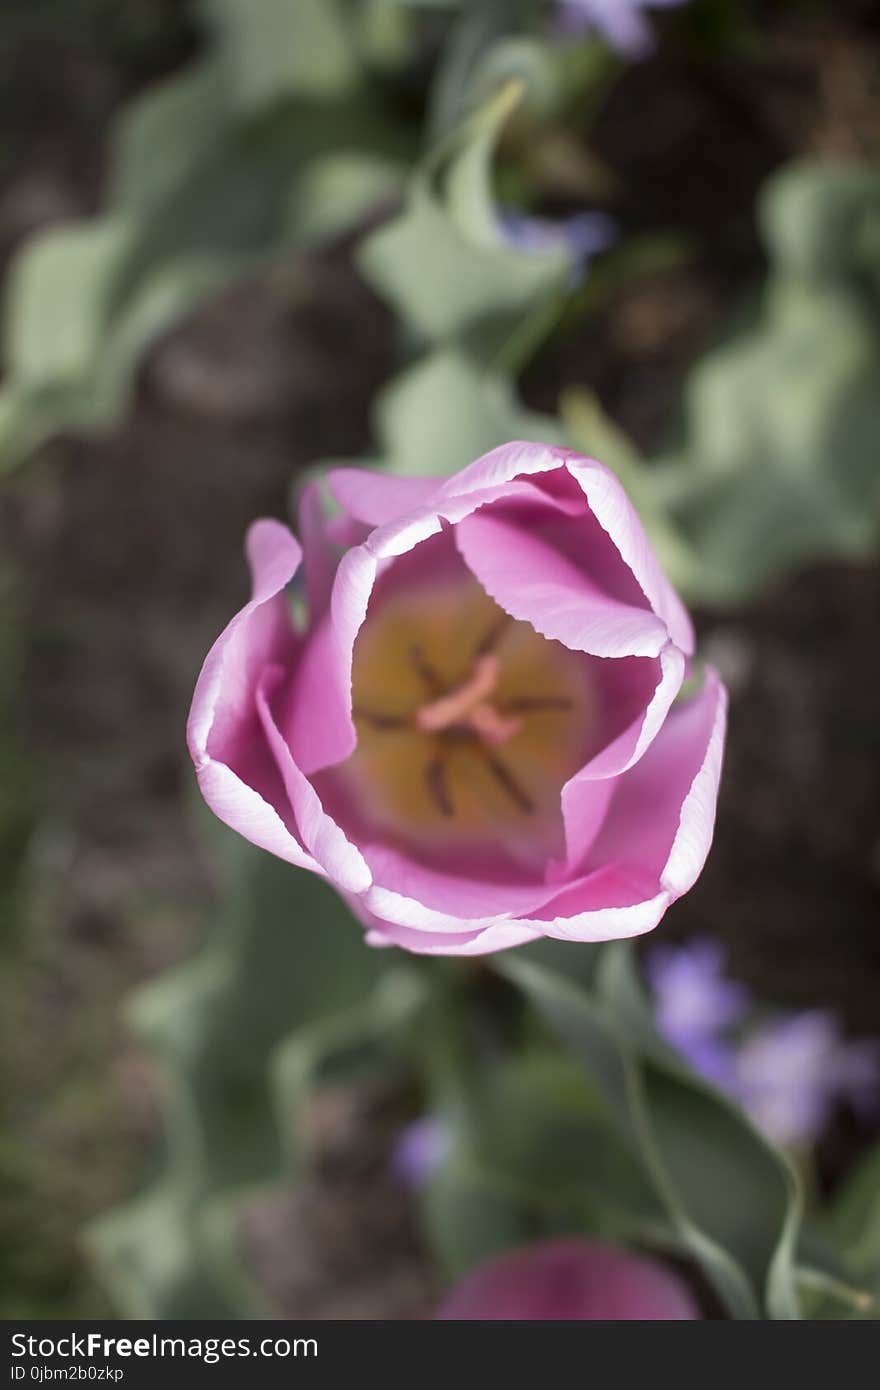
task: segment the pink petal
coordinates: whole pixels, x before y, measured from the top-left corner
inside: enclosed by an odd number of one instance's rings
[[[674,802],[673,780],[677,779],[679,788],[686,785],[688,761],[695,760],[705,748],[699,767],[682,803],[677,830],[661,873],[661,884],[677,898],[689,890],[699,877],[711,846],[714,828],[726,730],[727,693],[714,670],[707,670],[704,688],[698,695],[669,716],[653,757],[648,756],[626,776],[633,778],[633,785],[628,791],[630,798],[643,800],[655,796],[658,815]],[[654,830],[653,844],[661,851],[666,840]],[[627,791],[627,782],[623,779],[624,797]]]
[[[407,854],[383,845],[369,845],[363,851],[372,872],[374,884],[364,901],[365,907],[380,919],[408,927],[444,933],[478,931],[532,911],[557,890],[541,882],[512,883],[460,876],[417,863]]]
[[[562,811],[565,827],[567,852],[565,870],[568,877],[578,871],[604,820],[607,809],[616,786],[616,779],[642,757],[646,749],[662,728],[671,706],[681,687],[685,672],[685,658],[677,647],[668,642],[660,656],[660,678],[649,700],[627,726],[565,784],[562,791]],[[624,691],[618,686],[615,703],[621,710],[641,701],[628,701]],[[620,676],[624,677],[626,664],[620,662]]]
[[[279,726],[297,765],[308,776],[343,761],[356,747],[356,732],[352,718],[351,672],[354,641],[363,622],[378,570],[377,560],[365,544],[348,551],[341,560],[335,575],[329,610],[309,635],[283,711],[279,713]]]
[[[358,894],[370,887],[372,876],[363,856],[324,809],[315,788],[297,765],[288,746],[279,730],[272,713],[272,696],[285,679],[285,670],[279,667],[268,667],[256,692],[257,707],[266,738],[278,765],[302,841],[324,871],[341,890]]]
[[[726,693],[714,672],[708,670],[702,691],[673,711],[641,759],[617,780],[609,809],[587,858],[595,870],[573,883],[531,917],[532,923],[542,922],[546,935],[581,941],[599,941],[640,934],[653,928],[673,901],[693,886],[704,864],[712,840],[726,719]]]
[[[444,495],[461,496],[496,488],[520,476],[531,476],[549,472],[564,467],[571,452],[557,447],[522,441],[514,441],[495,448],[449,478],[443,489]]]
[[[423,542],[442,533],[445,524],[455,524],[476,507],[499,498],[543,504],[552,510],[564,510],[568,504],[538,493],[530,484],[508,482],[500,488],[486,493],[473,492],[439,501],[436,506],[416,508],[375,529],[365,543],[354,546],[342,558],[334,576],[329,613],[309,635],[286,711],[278,720],[297,763],[308,776],[343,761],[354,750],[356,738],[351,709],[351,667],[354,642],[364,620],[376,580],[388,570],[391,561],[413,551]],[[390,478],[377,472],[361,478],[351,470],[336,470],[329,481],[338,498],[366,515],[373,487],[377,487],[377,512],[418,491],[405,488],[399,495],[396,484],[415,481]]]
[[[319,867],[297,838],[278,773],[267,756],[256,707],[256,689],[268,663],[293,661],[298,643],[290,623],[283,590],[300,567],[301,548],[286,527],[273,520],[256,521],[248,533],[247,549],[252,575],[252,597],[215,642],[206,658],[196,685],[187,727],[187,739],[203,796],[220,820],[260,847],[293,864],[315,870]]]
[[[669,639],[664,621],[645,609],[630,606],[604,592],[586,572],[533,531],[527,531],[494,508],[483,508],[460,522],[455,530],[456,542],[469,567],[492,598],[514,618],[527,621],[546,638],[559,641],[570,648],[600,657],[657,656]]]
[[[480,956],[526,944],[539,938],[542,934],[538,929],[515,920],[496,924],[481,931],[454,935],[413,930],[396,924],[376,923],[353,902],[352,909],[368,928],[367,944],[374,947],[398,946],[412,953],[441,956]]]
[[[379,525],[384,534],[373,540],[376,554],[399,554],[438,528],[440,514],[451,523],[462,519],[484,502],[499,499],[505,487],[516,479],[532,478],[538,484],[541,476],[565,468],[583,491],[592,512],[641,587],[655,614],[665,622],[671,639],[689,655],[694,645],[692,626],[683,605],[663,573],[639,519],[617,477],[601,464],[564,449],[520,441],[497,447],[435,488],[438,480],[395,480],[407,486],[387,489],[387,504],[370,511],[385,518]],[[351,503],[365,509],[370,505],[354,494],[369,492],[370,482],[352,488]],[[410,500],[416,503],[409,517],[403,512],[392,515],[395,507]],[[351,487],[351,479],[344,480],[343,489]],[[570,504],[561,493],[563,505],[568,509]],[[549,489],[545,495],[552,496],[556,489]],[[422,482],[423,491],[414,485]]]
[[[530,925],[542,927],[542,935],[558,939],[585,942],[600,942],[642,935],[656,927],[672,901],[671,895],[634,869],[615,863],[598,869],[570,885],[529,919]]]
[[[593,514],[614,543],[624,561],[634,575],[656,614],[664,620],[671,639],[689,656],[694,650],[693,628],[684,606],[663,572],[638,516],[620,482],[612,472],[596,461],[569,454],[566,467],[582,488]]]
[[[711,843],[725,723],[726,693],[714,673],[708,672],[702,692],[673,712],[641,760],[612,785],[616,788],[606,819],[588,858],[596,867],[526,916],[489,922],[459,919],[445,923],[410,898],[396,900],[376,883],[354,909],[371,928],[373,944],[395,943],[414,951],[432,954],[476,955],[507,948],[544,935],[566,940],[601,941],[639,935],[654,928],[672,902],[695,883]]]
[[[376,528],[369,539],[368,546],[379,559],[387,559],[406,553],[420,542],[436,534],[446,525],[456,525],[481,507],[491,503],[530,504],[548,512],[570,517],[574,512],[571,498],[539,486],[527,479],[508,479],[491,486],[462,492],[454,491],[454,478],[432,495],[429,502]],[[578,501],[578,514],[586,519],[590,516]]]
[[[401,477],[375,470],[341,468],[328,472],[326,480],[330,493],[349,516],[372,527],[380,526],[426,507],[445,479],[439,478]]]
[[[322,870],[313,857],[304,850],[296,837],[296,831],[285,805],[282,786],[273,794],[268,776],[253,778],[262,788],[258,791],[220,761],[207,760],[197,772],[199,786],[206,803],[220,820],[254,845],[293,865],[323,874]]]

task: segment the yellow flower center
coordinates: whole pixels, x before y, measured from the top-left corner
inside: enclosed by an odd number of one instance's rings
[[[353,713],[359,742],[352,756],[335,772],[355,799],[367,835],[433,854],[455,849],[466,873],[466,856],[491,850],[524,867],[562,853],[564,843],[559,792],[594,749],[597,724],[597,702],[587,657],[538,635],[530,624],[509,618],[470,575],[459,573],[386,595],[369,613],[355,644],[352,675]]]

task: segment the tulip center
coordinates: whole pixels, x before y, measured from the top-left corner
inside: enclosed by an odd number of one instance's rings
[[[500,745],[519,732],[522,722],[520,718],[503,715],[491,702],[498,683],[500,667],[498,659],[493,653],[485,653],[477,657],[470,678],[440,697],[419,707],[414,717],[418,730],[427,733],[442,733],[455,732],[474,735],[489,745]]]
[[[355,803],[365,836],[415,847],[428,854],[453,850],[462,864],[491,846],[518,861],[531,863],[561,852],[564,840],[561,812],[561,787],[586,760],[595,745],[597,704],[590,659],[542,636],[529,624],[511,618],[490,598],[468,571],[386,591],[370,610],[355,644],[352,671],[353,716],[358,739],[354,753],[335,773],[344,784],[347,806]]]

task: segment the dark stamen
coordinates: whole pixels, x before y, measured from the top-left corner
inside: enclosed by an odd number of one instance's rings
[[[522,811],[528,814],[532,813],[535,808],[533,802],[526,792],[522,789],[507,766],[488,748],[483,749],[487,765],[500,785]]]
[[[446,769],[444,759],[438,756],[426,765],[425,772],[425,779],[428,791],[436,805],[443,815],[451,817],[455,814],[449,795],[446,776]]]
[[[444,685],[436,671],[427,659],[420,645],[414,642],[409,648],[408,655],[411,664],[416,672],[433,693],[443,693]]]
[[[524,696],[510,699],[499,706],[504,712],[513,713],[532,713],[552,711],[562,711],[571,709],[573,705],[572,700],[566,697],[546,696]]]
[[[376,713],[357,708],[353,710],[353,718],[365,721],[375,728],[381,730],[398,730],[412,727],[411,720],[403,716]]]
[[[486,655],[493,650],[511,620],[508,614],[503,614],[486,633],[475,650],[475,657]]]

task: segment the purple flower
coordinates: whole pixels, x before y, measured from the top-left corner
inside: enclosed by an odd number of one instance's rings
[[[409,1124],[400,1132],[392,1154],[391,1167],[393,1172],[406,1186],[416,1188],[423,1186],[443,1160],[449,1148],[451,1136],[447,1125],[439,1116],[425,1115]]]
[[[779,1144],[812,1143],[823,1131],[837,1102],[844,1099],[855,1108],[868,1112],[880,1102],[880,1043],[872,1041],[844,1042],[836,1019],[829,1011],[815,1010],[774,1019],[747,1036],[737,1050],[732,1090],[758,1125]]]
[[[661,947],[652,952],[647,963],[649,976],[655,995],[655,1016],[658,1029],[664,1038],[681,1053],[695,1071],[723,1088],[728,1089],[732,1080],[734,1056],[731,1043],[725,1031],[741,1019],[749,1003],[745,988],[723,976],[724,953],[719,943],[703,938],[678,947]]]
[[[600,212],[582,212],[559,220],[524,214],[511,209],[501,209],[500,224],[505,240],[516,249],[529,253],[563,251],[572,261],[572,279],[574,284],[580,283],[591,258],[611,244],[614,238],[614,225],[612,220]]]
[[[651,982],[657,997],[657,1024],[664,1036],[675,1045],[683,1047],[712,1040],[723,1030],[740,1021],[748,1005],[748,994],[743,986],[728,979],[723,975],[724,953],[719,943],[706,939],[697,939],[678,947],[658,947],[651,954],[648,965]]]
[[[654,8],[668,8],[683,2],[683,0],[558,0],[558,13],[561,27],[568,32],[596,31],[620,54],[628,58],[639,58],[650,52],[653,42],[651,29],[642,12]]]
[[[648,960],[648,972],[655,995],[655,1016],[658,1030],[685,1058],[693,1069],[737,1100],[771,1140],[781,1144],[813,1143],[824,1129],[835,1105],[842,1100],[867,1113],[880,1108],[880,1041],[844,1042],[834,1014],[821,1010],[781,1015],[751,1027],[748,1020],[749,996],[744,987],[723,977],[724,952],[718,943],[706,940],[654,950]]]
[[[435,1316],[443,1320],[694,1320],[700,1316],[689,1291],[677,1276],[657,1262],[603,1243],[581,1239],[559,1239],[500,1255],[477,1266],[450,1293]]]
[[[593,942],[650,931],[700,874],[711,843],[725,732],[726,692],[711,669],[698,691],[678,701],[695,644],[690,618],[665,575],[619,479],[600,463],[559,447],[515,441],[498,447],[450,477],[393,476],[372,470],[337,469],[326,480],[340,512],[327,519],[317,483],[302,494],[301,544],[277,521],[257,521],[248,535],[253,595],[217,640],[206,659],[194,693],[187,734],[202,793],[218,817],[256,845],[329,881],[344,896],[374,945],[398,945],[419,953],[477,955],[549,937]],[[301,566],[306,579],[308,621],[295,624],[284,591]]]

